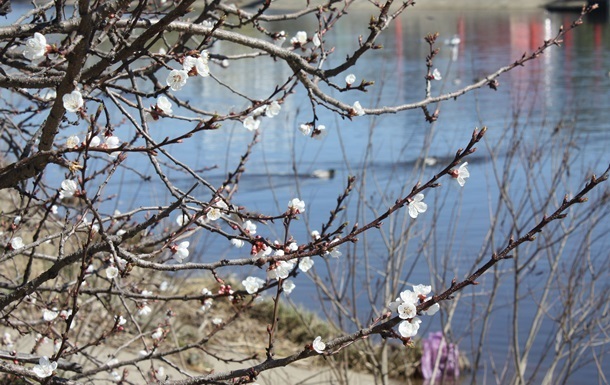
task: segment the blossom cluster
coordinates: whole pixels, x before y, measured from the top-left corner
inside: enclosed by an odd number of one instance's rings
[[[174,91],[178,91],[183,88],[186,84],[189,76],[194,75],[198,75],[202,77],[208,77],[210,74],[208,63],[209,63],[209,52],[205,50],[197,55],[183,57],[182,65],[182,69],[174,69],[167,75],[166,84]]]
[[[247,116],[243,121],[243,125],[247,130],[252,131],[257,130],[260,126],[261,121],[260,121],[259,117],[265,116],[269,118],[273,118],[279,114],[281,110],[281,106],[278,101],[274,101],[269,104],[258,107],[252,111],[251,115]]]
[[[421,324],[421,320],[418,316],[417,309],[418,305],[431,299],[426,299],[431,290],[431,286],[419,284],[420,285],[413,285],[413,290],[406,290],[400,293],[399,297],[388,305],[391,311],[396,311],[399,317],[404,320],[399,324],[398,331],[401,336],[405,338],[409,338],[416,335]],[[421,313],[430,316],[436,314],[440,308],[437,302]]]

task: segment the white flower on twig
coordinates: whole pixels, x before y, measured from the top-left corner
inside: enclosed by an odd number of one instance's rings
[[[300,198],[294,198],[288,202],[288,208],[296,214],[299,214],[305,212],[305,203],[304,201],[299,199]]]
[[[75,181],[66,179],[66,180],[62,181],[61,186],[61,188],[59,196],[60,199],[73,197],[77,191],[78,187],[77,183]]]
[[[232,240],[231,238],[231,243],[234,247],[239,248],[243,247],[245,243],[243,240],[235,238],[233,238]]]
[[[310,124],[300,124],[298,128],[301,133],[305,136],[309,136],[311,133],[313,129],[313,126]]]
[[[296,286],[291,280],[288,279],[283,282],[282,287],[283,292],[287,294],[288,296],[293,291]]]
[[[402,337],[407,338],[415,336],[418,332],[421,321],[417,316],[409,320],[402,321],[399,325],[398,330]]]
[[[163,337],[164,331],[161,327],[159,327],[152,333],[151,338],[158,341]]]
[[[352,105],[352,110],[353,114],[357,116],[361,116],[365,115],[365,112],[358,100]]]
[[[312,268],[314,264],[314,260],[310,257],[303,257],[300,261],[298,265],[299,269],[303,272],[306,272]]]
[[[156,108],[157,107],[157,112],[161,112],[167,115],[171,115],[173,111],[172,110],[172,105],[168,98],[162,95],[157,98]]]
[[[439,81],[437,80],[442,80],[442,76],[440,72],[437,68],[435,68],[432,73],[432,77],[433,79]]]
[[[356,76],[353,74],[349,74],[345,77],[345,81],[348,86],[351,86],[356,80]]]
[[[71,135],[73,136],[68,137],[66,141],[66,147],[68,148],[72,148],[72,149],[77,147],[80,141],[79,137],[75,135]]]
[[[312,137],[315,139],[320,140],[324,138],[327,134],[328,132],[326,129],[325,125],[319,125],[313,130]]]
[[[246,290],[249,294],[253,294],[257,292],[265,283],[265,281],[257,277],[248,276],[244,281],[243,279],[242,284]]]
[[[34,366],[32,370],[38,377],[43,378],[50,377],[57,368],[57,362],[51,362],[47,356],[44,356],[39,359],[39,364]]]
[[[56,308],[51,309],[53,310],[48,309],[44,309],[43,312],[43,320],[47,321],[45,322],[50,322],[57,318],[59,314],[59,313]]]
[[[417,218],[420,213],[424,213],[427,209],[427,204],[423,202],[424,196],[424,194],[420,193],[419,193],[414,196],[412,201],[409,203],[408,208],[409,215],[413,218]]]
[[[11,239],[10,244],[12,250],[16,250],[21,248],[24,247],[24,243],[21,237],[15,237]]]
[[[317,336],[314,340],[312,344],[312,347],[317,353],[322,354],[323,354],[323,352],[326,348],[326,344],[322,341],[321,336]]]
[[[41,58],[45,56],[47,52],[47,44],[46,37],[40,33],[36,32],[33,37],[26,41],[26,47],[23,53],[24,57],[30,60],[35,60]]]
[[[278,115],[281,109],[281,105],[276,101],[273,101],[267,108],[265,111],[265,115],[270,118],[274,118],[273,117]]]
[[[291,37],[290,43],[294,45],[302,45],[306,44],[307,40],[307,32],[303,31],[300,31],[296,33],[296,34],[292,39]]]
[[[183,88],[187,81],[188,77],[188,73],[183,70],[179,70],[173,69],[169,74],[166,80],[167,85],[174,91],[178,91]]]
[[[214,221],[218,220],[222,215],[222,210],[228,210],[228,206],[227,205],[224,201],[220,200],[207,212],[206,216],[209,220]]]
[[[462,187],[464,186],[466,182],[465,179],[470,177],[470,174],[467,168],[468,164],[468,162],[463,162],[457,170],[453,170],[448,173],[452,176],[452,177],[456,179],[457,183]]]
[[[152,309],[147,305],[145,305],[138,309],[138,313],[136,313],[140,316],[145,316],[149,315],[152,311]]]
[[[256,234],[257,226],[249,220],[248,219],[245,223],[244,221],[243,228],[244,232],[245,232],[251,236]]]
[[[175,250],[173,250],[173,256],[176,261],[180,263],[189,256],[189,252],[188,248],[190,244],[188,241],[183,241],[175,247]]]
[[[75,113],[79,111],[84,105],[84,101],[81,92],[77,90],[75,90],[68,94],[64,94],[62,98],[64,108],[68,111]]]
[[[250,131],[254,131],[258,129],[260,125],[260,120],[257,119],[252,116],[249,116],[245,118],[243,122],[243,126]]]
[[[105,272],[108,279],[113,279],[117,277],[119,273],[119,272],[118,268],[113,265],[112,265],[108,267]]]

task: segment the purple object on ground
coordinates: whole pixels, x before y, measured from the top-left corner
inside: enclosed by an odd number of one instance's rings
[[[432,332],[427,338],[422,341],[422,349],[421,368],[424,379],[431,379],[434,372],[434,367],[436,363],[438,355],[440,354],[439,366],[436,374],[436,378],[458,378],[460,373],[459,364],[459,350],[456,344],[448,344],[444,341],[442,332]]]

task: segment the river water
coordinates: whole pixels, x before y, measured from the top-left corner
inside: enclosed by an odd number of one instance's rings
[[[425,193],[429,211],[419,217],[409,233],[410,241],[405,250],[411,256],[404,264],[404,283],[432,283],[438,291],[455,276],[459,279],[472,270],[493,218],[504,214],[493,211],[498,201],[497,173],[507,162],[513,132],[518,132],[519,145],[544,159],[540,164],[523,154],[511,160],[514,174],[507,190],[519,204],[528,185],[535,185],[533,201],[540,201],[567,147],[571,169],[562,176],[561,187],[553,201],[560,203],[564,193],[575,193],[590,172],[603,172],[610,161],[610,31],[606,18],[594,18],[567,35],[561,47],[552,48],[535,61],[500,77],[498,90],[483,89],[441,104],[439,120],[431,126],[419,109],[392,115],[341,120],[322,108],[317,109],[319,120],[330,132],[322,141],[302,136],[297,125],[312,119],[310,104],[302,88],[286,100],[279,116],[264,121],[234,203],[268,214],[283,212],[289,199],[298,196],[307,203],[306,212],[290,232],[300,244],[307,241],[310,230],[319,230],[346,184],[347,175],[357,175],[363,182],[348,200],[342,221],[365,223],[372,218],[374,210],[384,210],[416,182],[429,179],[454,152],[466,144],[474,127],[488,126],[486,139],[468,161],[471,175],[464,188],[457,188],[454,181],[444,180],[441,188]],[[359,78],[377,82],[368,93],[354,92],[334,95],[350,104],[357,100],[365,107],[400,104],[417,101],[424,97],[427,47],[422,36],[439,31],[440,52],[434,63],[444,77],[432,84],[432,95],[456,90],[534,50],[577,16],[570,14],[550,14],[543,11],[409,11],[380,38],[385,49],[370,52],[350,71]],[[329,271],[318,261],[316,271],[327,284],[330,276],[361,290],[347,290],[345,300],[359,308],[361,321],[373,315],[364,279],[382,283],[388,233],[400,234],[388,220],[380,232],[372,232],[357,246],[343,248],[344,257],[329,262]],[[226,124],[218,131],[203,132],[171,150],[174,155],[218,184],[235,166],[253,135],[238,124]],[[510,276],[502,281],[484,344],[484,357],[476,371],[478,383],[493,383],[509,360],[512,314],[512,261],[498,268]],[[263,59],[234,62],[225,70],[213,65],[212,71],[220,80],[254,97],[265,98],[291,74],[288,68]],[[452,321],[451,336],[472,360],[493,280],[484,277],[478,287],[468,290]],[[157,179],[145,183],[126,167],[110,183],[107,192],[118,196],[104,207],[124,211],[142,205],[167,204],[170,199]],[[182,90],[191,103],[207,110],[223,112],[248,105],[208,79],[197,79]],[[326,44],[336,49],[328,61],[331,66],[357,46],[357,36],[365,33],[370,14],[354,12],[327,35]],[[529,321],[540,304],[535,295],[549,270],[543,261],[533,265],[521,291],[519,338],[527,336]],[[206,261],[244,256],[248,251],[228,248],[225,240],[204,236],[194,239],[193,260]],[[314,283],[302,274],[294,280],[297,286],[290,299],[322,314]],[[609,224],[601,220],[595,228],[590,253],[592,260],[607,260]],[[583,384],[599,383],[595,368],[590,362],[566,383]],[[152,124],[153,135],[159,139],[189,127],[161,120]],[[282,26],[290,37],[300,30],[314,32],[317,21],[313,18]],[[132,153],[127,163],[144,175],[155,175],[145,158]],[[548,365],[543,344],[532,352],[534,362],[526,372],[531,375],[539,359],[542,370]],[[259,234],[274,239],[281,237],[281,226],[259,226]],[[441,315],[425,320],[421,335],[440,328]],[[509,223],[498,224],[496,249],[505,244]],[[223,43],[210,48],[211,53],[239,53],[239,48]],[[168,170],[170,178],[183,188],[193,184],[182,174]],[[437,159],[440,163],[414,171],[415,161],[424,157]],[[547,323],[537,342],[554,338],[553,323]],[[316,170],[335,170],[334,179],[308,177]],[[525,226],[535,223],[526,208],[517,221]],[[239,276],[265,274],[253,268],[237,272]],[[453,47],[442,43],[459,35],[460,44]],[[531,163],[536,173],[535,183],[525,173]],[[403,212],[396,221],[411,224]],[[579,250],[574,240],[566,253]],[[367,205],[358,208],[358,192]],[[373,303],[379,310],[384,304],[378,297]],[[603,370],[607,379],[610,374],[607,365]],[[208,193],[199,188],[201,199]]]

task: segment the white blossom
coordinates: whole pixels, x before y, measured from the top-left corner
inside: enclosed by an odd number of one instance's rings
[[[106,148],[110,149],[114,149],[119,147],[120,143],[120,139],[116,136],[110,136],[105,138],[105,144]]]
[[[116,321],[118,325],[121,326],[125,325],[127,321],[123,316],[119,315],[115,316],[115,323]]]
[[[413,319],[409,320],[402,321],[399,325],[398,330],[401,336],[405,338],[413,337],[417,334],[421,321],[418,317],[414,317]]]
[[[44,309],[43,312],[43,320],[49,322],[50,322],[57,318],[59,314],[59,313],[56,308],[51,309],[53,310],[48,309]]]
[[[338,258],[343,255],[341,254],[343,253],[338,250],[338,247],[331,247],[323,254],[325,255],[329,255],[334,258]],[[334,239],[334,240],[330,242],[329,246],[337,242],[338,240],[339,239]]]
[[[43,378],[50,377],[57,368],[57,362],[51,362],[47,356],[44,356],[39,359],[39,364],[34,366],[32,370],[38,377]]]
[[[265,111],[265,115],[270,118],[274,118],[273,117],[278,115],[281,109],[281,105],[276,101],[273,101],[267,108]]]
[[[209,220],[214,221],[218,220],[222,215],[221,210],[215,207],[213,207],[207,212],[206,216]]]
[[[427,209],[427,204],[423,202],[424,196],[424,194],[420,193],[419,193],[414,196],[412,201],[409,203],[408,207],[408,211],[409,215],[413,218],[417,218],[420,213],[424,213]]]
[[[420,284],[418,285],[413,285],[413,292],[418,296],[426,296],[431,292],[432,288],[430,285],[426,285]]]
[[[319,125],[313,130],[312,137],[315,139],[320,140],[324,138],[327,134],[328,132],[326,129],[325,125]]]
[[[153,333],[152,332],[151,338],[155,340],[161,340],[161,339],[163,336],[164,331],[161,327],[157,327]]]
[[[320,37],[318,33],[315,33],[312,38],[312,42],[315,47],[319,47],[321,45],[321,41]]]
[[[249,294],[253,294],[257,292],[265,283],[265,281],[257,277],[248,276],[244,281],[243,279],[242,284],[246,290]]]
[[[243,240],[235,238],[233,238],[232,240],[231,238],[231,243],[234,247],[239,248],[243,247],[245,243]]]
[[[306,44],[307,40],[307,33],[304,31],[300,31],[296,33],[296,34],[290,41],[292,45],[298,44],[302,45]]]
[[[466,183],[465,179],[470,177],[470,174],[467,168],[468,164],[468,162],[463,162],[465,163],[461,164],[459,168],[452,173],[451,174],[456,180],[459,185],[459,186],[463,187]]]
[[[243,229],[247,234],[251,235],[251,236],[256,234],[257,226],[249,220],[246,220],[243,225]]]
[[[353,84],[356,80],[356,76],[353,74],[349,74],[345,77],[345,81],[347,85],[349,85]]]
[[[148,305],[145,305],[138,309],[138,315],[141,316],[146,316],[150,314],[151,314],[152,310]]]
[[[173,111],[172,110],[172,105],[168,98],[162,95],[157,98],[157,101],[156,106],[158,111],[163,113],[167,115],[171,115]]]
[[[208,298],[204,300],[202,305],[200,309],[204,312],[205,312],[211,308],[213,303],[213,299],[212,298]]]
[[[75,113],[81,109],[84,105],[84,101],[81,92],[77,90],[75,90],[68,94],[64,94],[62,98],[64,108],[68,111]]]
[[[214,221],[218,220],[222,215],[222,210],[228,210],[228,206],[227,205],[223,200],[218,200],[214,205],[208,212],[206,216],[209,220]]]
[[[435,68],[432,73],[432,76],[434,80],[442,80],[442,76],[440,72],[437,68]]]
[[[310,257],[302,257],[298,265],[299,269],[303,272],[306,272],[312,268],[314,264],[314,260]]]
[[[66,141],[66,147],[69,148],[76,148],[78,145],[80,141],[79,137],[75,135],[71,135],[73,136],[68,137]]]
[[[404,291],[400,293],[400,298],[402,302],[415,304],[416,306],[419,301],[418,293],[414,291],[408,290]]]
[[[352,110],[355,116],[361,116],[365,115],[365,112],[358,100],[352,105]]]
[[[10,349],[11,348],[14,346],[14,342],[12,338],[12,335],[8,332],[4,332],[2,343]]]
[[[288,247],[288,251],[293,252],[298,250],[298,246],[296,242],[293,242],[289,243]]]
[[[309,136],[311,133],[313,129],[313,126],[310,124],[301,124],[298,129],[299,129],[304,136]]]
[[[167,85],[174,91],[178,91],[183,88],[187,81],[188,77],[188,73],[183,70],[179,70],[173,69],[169,74],[166,81]]]
[[[310,235],[311,235],[311,237],[315,240],[317,240],[321,238],[319,231],[315,230],[313,230]]]
[[[299,214],[305,212],[305,202],[301,200],[298,198],[294,198],[288,202],[288,208],[292,211],[293,211],[297,214]]]
[[[211,74],[210,73],[208,62],[208,58],[209,58],[207,51],[202,51],[202,56],[201,56],[196,60],[195,65],[198,75],[202,76],[203,77],[207,77]],[[205,56],[204,57],[203,52],[205,52]]]
[[[294,268],[294,262],[290,261],[280,261],[275,265],[273,269],[268,270],[267,275],[269,279],[286,279]]]
[[[258,129],[260,125],[260,121],[252,116],[249,116],[245,118],[243,122],[243,126],[250,131],[254,131]]]
[[[182,226],[189,222],[189,218],[190,219],[188,215],[184,213],[181,213],[176,217],[175,222],[180,226]]]
[[[326,348],[326,344],[322,341],[321,336],[317,336],[314,340],[312,344],[312,347],[317,353],[322,354],[323,352]]]
[[[422,312],[428,316],[432,316],[437,313],[440,309],[440,305],[437,303],[436,303],[432,305],[426,310]]]
[[[40,33],[36,32],[33,37],[26,41],[26,47],[23,52],[24,57],[30,60],[35,60],[41,58],[45,56],[47,52],[47,44],[46,37]]]
[[[288,279],[283,282],[282,287],[283,292],[287,294],[288,296],[293,291],[296,286],[291,280]]]
[[[105,272],[108,279],[113,279],[117,277],[119,273],[119,272],[118,268],[113,265],[112,265],[108,267]]]
[[[13,250],[16,250],[24,247],[24,243],[22,239],[23,238],[16,236],[18,237],[13,237],[10,242],[10,245]]]
[[[92,147],[97,147],[100,145],[101,141],[99,137],[98,136],[94,136],[92,139],[90,133],[87,138],[87,142],[89,142],[89,146]]]
[[[185,56],[183,62],[183,70],[188,73],[196,66],[196,62],[197,60],[195,57],[191,56]]]
[[[219,326],[217,325],[221,325],[223,321],[222,318],[216,317],[217,318],[213,318],[212,321],[213,324]]]
[[[176,261],[180,263],[189,256],[189,252],[188,248],[190,244],[188,241],[184,241],[179,244],[178,244],[176,248],[173,256]]]
[[[415,304],[411,303],[403,303],[398,306],[397,311],[400,318],[405,319],[409,319],[415,317],[417,314],[417,310]]]
[[[66,179],[67,180],[62,181],[61,186],[60,195],[60,199],[73,197],[76,192],[78,188],[77,184],[75,181]]]

